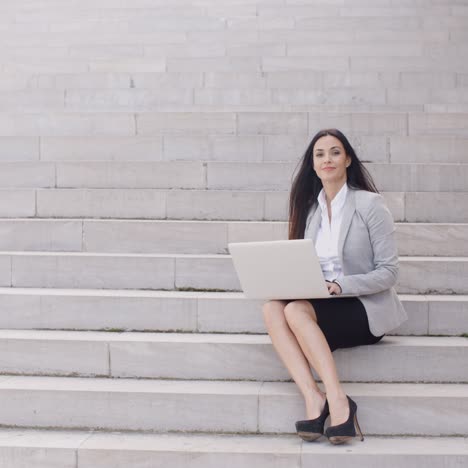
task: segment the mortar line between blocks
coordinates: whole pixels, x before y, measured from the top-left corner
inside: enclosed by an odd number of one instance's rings
[[[76,468],[80,467],[79,466],[79,451],[84,444],[94,435],[95,430],[94,429],[90,429],[92,430],[89,430],[87,435],[78,445],[75,449],[75,454]]]
[[[260,427],[259,421],[260,423],[260,395],[265,382],[263,381],[262,380],[261,385],[258,391],[257,398],[257,407],[256,428],[256,432],[258,433],[260,432],[259,425]]]
[[[108,375],[110,379],[112,376],[112,368],[111,355],[110,342],[107,343],[108,361]]]

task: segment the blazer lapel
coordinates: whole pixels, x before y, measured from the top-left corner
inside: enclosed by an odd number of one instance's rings
[[[339,233],[337,250],[340,258],[342,259],[342,253],[345,239],[349,230],[352,218],[354,214],[355,210],[355,190],[348,188],[346,200],[343,209],[343,214]]]

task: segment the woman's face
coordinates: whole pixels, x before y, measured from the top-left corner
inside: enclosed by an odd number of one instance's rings
[[[346,168],[351,164],[351,157],[346,155],[342,144],[339,139],[331,135],[327,135],[318,139],[313,150],[313,167],[318,177],[322,180],[322,184],[329,182],[333,182],[334,183],[347,180]]]

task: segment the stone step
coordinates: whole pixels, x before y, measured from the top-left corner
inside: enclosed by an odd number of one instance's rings
[[[289,191],[265,191],[174,189],[19,189],[0,189],[0,216],[4,218],[32,217],[45,218],[89,218],[223,220],[256,221],[287,221],[288,215]],[[468,192],[381,192],[384,197],[395,222],[454,223],[468,223],[468,211],[464,208],[468,203]]]
[[[310,139],[310,135],[267,135],[219,136],[213,135],[181,136],[163,135],[165,136],[103,137],[90,137],[85,139],[72,137],[40,137],[40,152],[42,160],[128,160],[130,153],[135,160],[149,161],[166,160],[209,160],[250,162],[273,161],[296,161],[304,154]],[[349,137],[359,153],[362,160],[376,162],[423,162],[459,163],[467,161],[466,152],[468,140],[461,137],[417,136],[405,136],[391,135],[387,136],[353,135]],[[0,150],[4,160],[19,159],[39,159],[39,139],[16,137],[0,137],[2,145]]]
[[[164,253],[209,254],[228,253],[227,242],[237,242],[282,240],[288,238],[288,223],[284,221],[273,222],[259,221],[203,221],[181,220],[123,220],[101,219],[55,219],[5,218],[0,220],[0,250],[19,251],[44,251],[142,253]],[[395,222],[398,251],[401,256],[461,256],[465,254],[468,235],[468,224],[458,223],[405,223]]]
[[[208,90],[249,89],[288,90],[303,89],[318,90],[337,89],[347,87],[361,88],[365,87],[398,90],[440,89],[456,91],[466,85],[466,81],[462,81],[457,89],[457,73],[453,71],[423,72],[404,72],[397,74],[393,72],[378,73],[374,72],[361,73],[353,72],[290,71],[288,72],[253,72],[249,73],[223,72],[201,72],[195,73],[187,72],[107,73],[103,72],[58,74],[50,73],[35,74],[27,73],[5,73],[0,76],[0,91],[7,91],[33,89],[37,90],[64,89],[71,90],[137,90],[166,89],[174,91],[184,89]],[[292,39],[285,36],[281,39],[287,43],[307,40],[312,41],[320,40],[323,36],[323,32],[311,31],[291,32]],[[441,40],[448,40],[448,32],[435,31],[431,32],[406,32],[406,37],[411,37],[412,41],[420,40],[418,36],[425,36],[434,41]],[[156,34],[126,37],[126,42],[150,40],[154,42],[165,39]],[[243,39],[237,35],[228,39],[223,35],[218,33],[206,34],[206,38],[213,41],[217,40],[231,43],[237,38],[240,44]],[[399,41],[404,32],[400,32],[397,37],[393,31],[382,31],[381,35],[389,42]],[[68,40],[65,35],[49,35],[47,41],[61,45]],[[94,45],[99,41],[110,41],[109,35],[81,38],[87,41],[95,40]],[[344,33],[342,39],[352,41],[355,34]],[[271,44],[271,37],[264,41],[257,39],[256,44]],[[179,36],[169,33],[166,40],[175,40]],[[29,37],[31,42],[39,40],[36,34]],[[28,37],[24,36],[22,42],[28,45]],[[204,47],[206,41],[199,41],[200,48]],[[0,38],[7,40],[8,36],[2,35],[0,30]],[[244,44],[251,45],[249,41],[244,39]],[[459,77],[466,80],[466,74]]]
[[[131,162],[6,162],[0,163],[0,188],[116,188],[139,189],[145,188],[168,189],[247,190],[252,191],[281,190],[285,191],[290,189],[297,167],[297,163],[287,162],[261,162],[257,163],[235,162],[175,161],[147,162],[135,161]],[[468,192],[468,164],[404,163],[364,163],[380,190],[391,192]]]
[[[261,312],[264,301],[245,299],[242,293],[232,293],[164,291],[28,288],[0,288],[0,309],[5,312],[0,315],[0,328],[11,329],[44,329],[142,331],[218,333],[267,333]],[[395,335],[459,335],[468,332],[468,296],[458,295],[400,295],[399,297],[408,315],[408,320],[391,332]]]
[[[70,136],[60,137],[16,137],[0,136],[0,155],[3,161],[19,162],[34,161],[140,161],[214,161],[227,162],[240,161],[244,163],[253,162],[296,162],[304,153],[310,140],[310,135],[228,135],[220,136],[207,134],[184,136],[170,135],[113,137],[91,136],[84,138]],[[354,131],[348,135],[361,160],[380,163],[467,163],[466,150],[468,139],[461,137],[440,137],[436,135],[412,136],[402,136],[391,134],[387,136],[363,135],[354,135]]]
[[[63,91],[58,89],[48,90],[17,90],[0,93],[0,103],[5,111],[36,111],[40,112],[57,111],[103,111],[107,112],[132,111],[140,112],[160,110],[161,105],[166,110],[191,109],[192,105],[209,110],[213,107],[228,106],[232,109],[251,109],[267,111],[297,110],[307,110],[309,105],[322,106],[325,112],[328,105],[354,106],[357,101],[359,106],[381,106],[385,111],[386,105],[403,110],[424,111],[424,105],[444,105],[448,103],[468,103],[468,92],[466,88],[443,89],[432,88],[400,89],[349,87],[344,88],[310,89],[195,89],[191,88],[179,89],[173,88],[152,90],[144,89],[92,90],[74,89]]]
[[[295,434],[262,435],[228,434],[170,433],[160,434],[140,432],[104,432],[32,429],[0,429],[0,457],[5,468],[45,468],[53,466],[64,468],[124,468],[128,467],[151,468],[163,465],[169,468],[188,466],[192,468],[216,468],[222,465],[227,468],[242,466],[271,467],[273,462],[276,468],[296,468],[312,466],[320,459],[320,466],[329,468],[339,466],[346,468],[357,467],[369,468],[378,464],[384,467],[397,466],[401,468],[437,468],[441,466],[462,466],[468,462],[468,451],[465,437],[422,437],[372,436],[365,434],[363,444],[357,437],[348,443],[347,460],[343,461],[342,446],[332,446],[324,436],[313,443],[304,442]]]
[[[143,136],[156,136],[171,135],[180,137],[214,135],[220,136],[297,135],[313,134],[320,128],[331,125],[337,126],[345,133],[351,133],[356,136],[371,135],[375,137],[392,136],[407,136],[468,137],[468,113],[455,112],[451,113],[439,112],[402,112],[401,107],[397,106],[401,111],[361,112],[325,112],[319,113],[311,111],[279,112],[227,111],[225,107],[222,112],[204,111],[145,112],[141,113],[123,112],[72,112],[24,113],[6,112],[0,113],[0,136],[21,137],[41,136],[46,137],[90,136],[125,137],[138,135]]]
[[[57,252],[16,252],[0,251],[0,286],[29,287],[116,289],[185,289],[241,291],[241,286],[230,255],[160,254],[136,254]],[[468,274],[468,257],[399,257],[400,269],[396,289],[397,293],[420,294],[468,294],[468,287],[465,280]]]
[[[43,428],[171,431],[195,431],[253,433],[295,433],[294,421],[305,418],[305,404],[296,384],[292,382],[251,382],[117,379],[11,376],[0,376],[0,394],[3,404],[0,420],[1,426],[17,426]],[[344,383],[342,388],[357,402],[360,427],[365,435],[413,435],[458,436],[467,434],[468,384]]]
[[[22,375],[93,376],[123,378],[245,380],[290,381],[290,375],[275,351],[268,335],[260,335],[189,333],[124,333],[68,331],[0,330],[0,373]],[[405,337],[385,336],[378,344],[337,350],[334,354],[341,381],[358,382],[468,382],[468,337]],[[318,374],[313,370],[314,379],[319,380]]]

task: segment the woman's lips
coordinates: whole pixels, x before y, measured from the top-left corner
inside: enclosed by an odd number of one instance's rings
[[[335,168],[333,167],[327,167],[322,170],[324,170],[329,171],[327,170],[332,170]]]

